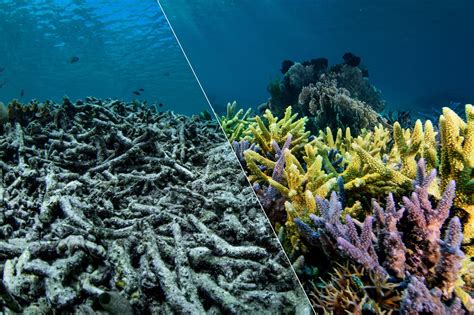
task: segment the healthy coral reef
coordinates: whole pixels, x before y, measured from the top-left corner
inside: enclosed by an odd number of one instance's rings
[[[257,128],[269,130],[269,120],[256,116],[243,137],[234,140],[244,167],[264,208],[307,291],[311,292],[314,306],[319,310],[336,313],[346,311],[363,314],[391,312],[403,314],[431,313],[436,314],[461,314],[473,311],[473,277],[467,275],[472,268],[464,268],[473,257],[473,158],[474,111],[472,105],[466,105],[466,121],[448,108],[444,108],[437,127],[430,121],[417,120],[413,127],[402,127],[397,121],[388,127],[383,123],[360,129],[355,136],[350,128],[326,127],[313,136],[307,133],[307,117],[297,119],[289,107],[281,120],[266,111],[273,124],[280,122],[285,125],[299,121],[304,122],[294,131],[266,138],[265,144],[255,136]],[[297,145],[292,145],[296,133],[298,141]],[[252,149],[245,150],[237,141]]]
[[[402,207],[398,209],[391,193],[387,197],[385,210],[373,199],[373,213],[360,223],[347,214],[342,222],[342,205],[334,191],[330,200],[316,198],[320,216],[310,215],[312,225],[306,224],[300,219],[295,219],[303,240],[312,251],[321,251],[325,254],[328,265],[332,265],[330,260],[336,257],[338,261],[351,262],[362,269],[361,275],[351,274],[351,278],[355,275],[359,278],[371,279],[384,287],[390,284],[393,291],[387,295],[380,294],[378,290],[373,290],[372,285],[363,284],[358,288],[347,287],[349,291],[345,294],[353,294],[352,304],[354,313],[364,309],[378,307],[386,311],[394,309],[392,297],[399,295],[400,312],[404,314],[418,314],[422,312],[431,312],[435,314],[463,314],[461,299],[456,296],[455,291],[464,255],[460,248],[462,240],[462,227],[458,217],[453,217],[445,224],[455,196],[455,182],[451,180],[435,208],[429,198],[428,188],[436,177],[436,169],[426,176],[424,160],[421,160],[418,167],[419,176],[414,184],[415,189],[410,198],[404,197]],[[338,299],[316,299],[315,307],[333,311],[339,307]],[[332,279],[329,286],[340,285],[338,279]],[[445,236],[441,237],[442,226],[445,225]],[[389,297],[390,303],[384,301]],[[358,291],[363,291],[362,297]],[[467,298],[461,294],[461,298]]]
[[[44,115],[12,116],[4,123],[0,139],[0,264],[1,270],[0,293],[3,309],[9,313],[42,314],[62,313],[95,314],[235,314],[255,312],[264,314],[291,313],[310,308],[284,255],[242,174],[216,122],[178,115],[168,112],[161,113],[141,102],[125,103],[119,100],[87,98],[74,104],[66,99],[63,104],[50,103],[41,105]],[[12,113],[31,112],[32,106],[11,103]]]
[[[360,63],[360,58],[351,53],[346,53],[343,57],[343,63],[328,67],[328,60],[324,58],[313,59],[302,63],[285,60],[282,65],[283,78],[272,81],[267,88],[271,96],[268,102],[261,106],[260,110],[269,109],[276,115],[282,115],[288,106],[292,106],[296,112],[308,118],[308,126],[312,131],[328,127],[334,128],[351,126],[356,133],[361,129],[373,127],[379,123],[385,123],[386,119],[379,114],[385,107],[385,102],[380,99],[380,92],[368,81],[368,72]]]

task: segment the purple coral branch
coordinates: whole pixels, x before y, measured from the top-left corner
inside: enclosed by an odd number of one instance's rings
[[[454,299],[450,306],[446,305],[442,300],[442,292],[437,288],[429,290],[423,277],[409,276],[409,283],[403,297],[400,312],[400,314],[405,315],[430,314],[441,314],[458,315],[465,314],[462,308],[461,302],[458,297]]]
[[[450,298],[454,289],[455,283],[458,277],[458,273],[461,268],[461,261],[464,257],[464,255],[460,248],[462,242],[463,236],[461,223],[458,217],[453,217],[450,221],[446,230],[445,239],[439,241],[440,247],[441,257],[436,267],[436,277],[435,281],[442,292],[445,298]]]
[[[288,134],[287,138],[284,144],[280,150],[279,146],[275,140],[272,141],[272,145],[275,151],[275,158],[277,159],[272,175],[272,180],[277,182],[281,182],[284,172],[285,165],[284,152],[290,147],[292,139],[292,135]],[[274,203],[276,199],[277,193],[277,189],[271,185],[269,185],[265,192],[261,195],[260,200],[261,203],[265,209],[270,209]]]
[[[385,260],[382,265],[392,274],[399,278],[403,278],[405,274],[406,252],[406,248],[402,240],[401,234],[398,230],[397,225],[399,221],[402,217],[405,209],[403,208],[397,211],[393,197],[394,196],[390,193],[387,198],[386,203],[386,211],[374,200],[372,201],[376,222],[378,239],[381,250],[385,255]]]

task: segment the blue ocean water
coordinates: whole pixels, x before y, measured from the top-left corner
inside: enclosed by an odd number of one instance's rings
[[[255,106],[266,101],[269,95],[265,89],[269,81],[278,76],[282,60],[287,59],[302,61],[325,56],[331,64],[340,63],[345,52],[350,51],[361,57],[364,65],[368,68],[371,82],[382,91],[382,96],[391,108],[425,110],[447,105],[451,102],[474,102],[474,29],[472,22],[474,15],[474,0],[416,0],[362,0],[356,1],[332,0],[159,0],[211,100],[217,108],[222,108],[227,101],[235,99],[245,106]]]
[[[148,0],[0,0],[0,71],[0,101],[5,103],[15,98],[25,102],[34,98],[42,101],[48,99],[58,101],[66,94],[73,100],[89,96],[118,98],[128,101],[134,99],[146,100],[150,103],[164,104],[163,108],[189,114],[209,108],[190,70],[156,1]],[[71,62],[73,57],[80,58],[75,62]],[[132,94],[136,90],[140,95]]]

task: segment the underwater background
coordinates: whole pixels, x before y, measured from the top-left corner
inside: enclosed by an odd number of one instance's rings
[[[424,112],[447,105],[451,102],[466,102],[473,99],[474,73],[474,29],[471,22],[474,11],[474,2],[467,0],[441,1],[428,1],[388,0],[384,1],[302,0],[295,1],[275,0],[252,1],[248,0],[161,0],[160,2],[214,106],[221,112],[227,101],[235,99],[243,106],[256,106],[266,101],[269,95],[266,90],[269,81],[279,76],[280,63],[286,59],[302,61],[320,57],[328,57],[330,66],[342,62],[342,55],[349,51],[361,57],[362,63],[368,68],[370,81],[381,91],[381,97],[387,101],[387,108],[419,110]]]
[[[202,94],[189,68],[156,1],[152,0],[125,0],[121,1],[99,0],[42,0],[26,1],[0,0],[0,101],[6,103],[15,97],[24,103],[32,99],[59,101],[65,94],[74,100],[88,96],[116,98],[127,101],[137,99],[150,103],[163,104],[162,108],[186,114],[195,113],[208,107]]]

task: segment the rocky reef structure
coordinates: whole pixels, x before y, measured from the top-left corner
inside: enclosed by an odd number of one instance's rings
[[[318,58],[300,63],[287,60],[283,62],[281,71],[284,77],[271,82],[268,87],[270,95],[269,101],[260,107],[261,111],[269,109],[276,115],[282,115],[288,106],[292,106],[295,112],[308,118],[308,128],[312,131],[328,127],[335,128],[345,128],[350,126],[354,132],[367,128],[372,128],[380,123],[386,123],[386,119],[379,114],[385,107],[385,103],[380,97],[380,92],[369,82],[367,69],[361,65],[361,59],[350,52],[343,55],[344,62],[330,67],[326,58]]]
[[[2,276],[0,283],[0,300],[6,313],[45,314],[57,313],[98,314],[238,314],[254,312],[266,314],[309,312],[309,306],[279,245],[216,122],[178,115],[168,112],[161,113],[141,102],[125,103],[117,100],[88,98],[74,104],[67,99],[61,104],[51,103],[22,105],[16,101],[5,107],[0,138],[0,269]]]
[[[238,154],[260,200],[316,309],[322,312],[366,314],[390,312],[394,314],[465,314],[474,312],[473,267],[472,209],[474,193],[473,189],[472,146],[474,122],[472,105],[465,105],[465,120],[448,108],[444,108],[437,128],[429,121],[416,121],[414,125],[406,128],[395,122],[389,128],[382,124],[360,130],[355,137],[351,128],[323,128],[315,134],[306,127],[309,117],[298,118],[290,106],[280,118],[270,112],[265,112],[264,117],[255,116],[240,139],[234,139],[234,148],[240,148]]]
[[[354,131],[358,133],[363,129],[372,128],[381,123],[385,122],[384,118],[371,108],[361,101],[351,97],[350,93],[347,89],[338,87],[337,81],[325,76],[316,83],[303,87],[299,95],[298,103],[299,107],[307,108],[312,117],[311,121],[314,126],[318,128],[325,126],[333,129],[351,126]]]

